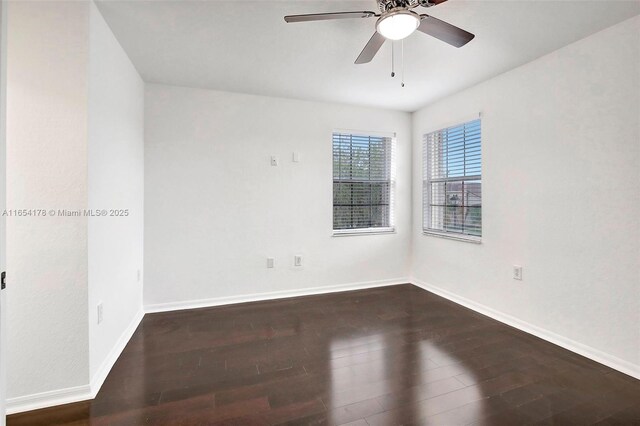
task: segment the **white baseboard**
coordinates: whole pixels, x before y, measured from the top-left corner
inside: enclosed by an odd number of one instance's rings
[[[7,399],[6,404],[6,414],[8,415],[52,406],[65,404],[92,399],[90,384],[50,391]]]
[[[141,309],[134,317],[127,328],[124,331],[91,380],[90,384],[50,391],[8,399],[6,405],[6,413],[7,415],[65,404],[93,399],[97,394],[108,374],[143,318],[144,314]]]
[[[138,327],[144,316],[144,311],[140,309],[127,327],[123,332],[118,340],[102,363],[90,382],[91,398],[95,398],[110,371]]]
[[[584,344],[578,342],[560,335],[512,316],[498,311],[491,308],[422,281],[412,278],[410,282],[415,285],[423,289],[443,297],[451,301],[503,323],[535,336],[590,359],[633,377],[640,379],[640,366]]]
[[[305,289],[258,293],[246,295],[185,301],[144,305],[145,313],[152,313],[172,311],[234,304],[259,301],[280,299],[285,298],[314,295],[364,289],[394,285],[411,283],[408,277],[393,279],[327,286],[307,288]]]

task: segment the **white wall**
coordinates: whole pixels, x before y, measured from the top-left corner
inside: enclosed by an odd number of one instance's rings
[[[410,223],[410,114],[392,111],[147,84],[145,104],[145,305],[151,305],[296,290],[345,284],[403,279],[407,276]],[[397,132],[396,234],[341,237],[332,237],[332,129]],[[294,254],[304,255],[304,267],[292,267]],[[269,255],[276,258],[276,268],[266,269],[266,259]],[[280,156],[280,166],[270,166],[270,155]],[[292,151],[300,152],[301,162],[291,162]]]
[[[640,167],[640,17],[636,17],[418,111],[413,117],[413,218],[413,273],[418,280],[572,341],[631,371],[640,374],[640,210],[638,186]],[[475,116],[482,111],[483,175],[483,243],[478,245],[421,235],[422,201],[422,134]],[[513,264],[523,265],[524,282],[514,281],[511,277]]]
[[[13,2],[9,3],[7,175],[8,209],[45,209],[46,216],[10,217],[7,226],[8,266],[12,284],[8,299],[8,394],[8,410],[13,412],[89,398],[94,395],[142,316],[142,279],[138,280],[138,271],[142,272],[143,229],[144,83],[92,2]],[[84,217],[84,209],[129,209],[128,217]],[[97,301],[103,302],[104,321],[97,325]],[[81,212],[79,217],[60,217],[58,209]]]
[[[79,2],[9,2],[7,109],[7,209],[83,209],[87,207],[87,104],[89,35],[88,30],[88,6]],[[86,384],[89,372],[87,305],[87,219],[83,217],[9,217],[7,223],[7,268],[10,272],[11,284],[8,293],[8,380],[7,393],[10,398]]]
[[[128,209],[128,216],[90,217],[88,221],[89,283],[89,312],[90,376],[94,387],[101,384],[128,337],[127,333],[132,323],[134,328],[142,313],[143,216],[144,83],[104,20],[95,5],[90,4],[89,93],[88,196],[89,208],[95,210]],[[103,321],[99,325],[97,319],[97,305],[100,301],[103,306]]]

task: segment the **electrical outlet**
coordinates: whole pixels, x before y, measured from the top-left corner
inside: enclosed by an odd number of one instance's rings
[[[100,301],[97,305],[97,323],[100,324],[103,320],[103,303],[101,302]]]
[[[141,281],[141,270],[139,269],[138,268],[137,273],[136,277],[138,283],[139,282]]]
[[[516,265],[514,265],[513,268],[513,279],[516,280],[522,280],[523,278],[523,270],[522,266]]]
[[[278,166],[279,162],[278,157],[274,155],[272,156],[271,157],[271,166]]]
[[[295,255],[294,258],[294,266],[299,267],[303,266],[302,265],[302,256],[300,255]]]
[[[274,262],[275,262],[274,258],[270,257],[268,257],[267,260],[267,268],[274,268]]]

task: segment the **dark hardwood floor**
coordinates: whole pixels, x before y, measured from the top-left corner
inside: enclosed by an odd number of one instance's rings
[[[530,424],[585,425],[640,424],[640,381],[495,321],[411,285],[401,286],[220,307],[147,315],[115,365],[95,400],[9,416],[8,426],[65,424],[82,425],[272,425],[276,424],[373,426],[378,425],[511,425]]]

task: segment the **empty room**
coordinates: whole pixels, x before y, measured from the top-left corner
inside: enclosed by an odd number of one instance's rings
[[[640,0],[0,0],[0,426],[80,425],[328,425],[337,426],[456,425],[640,425]]]

